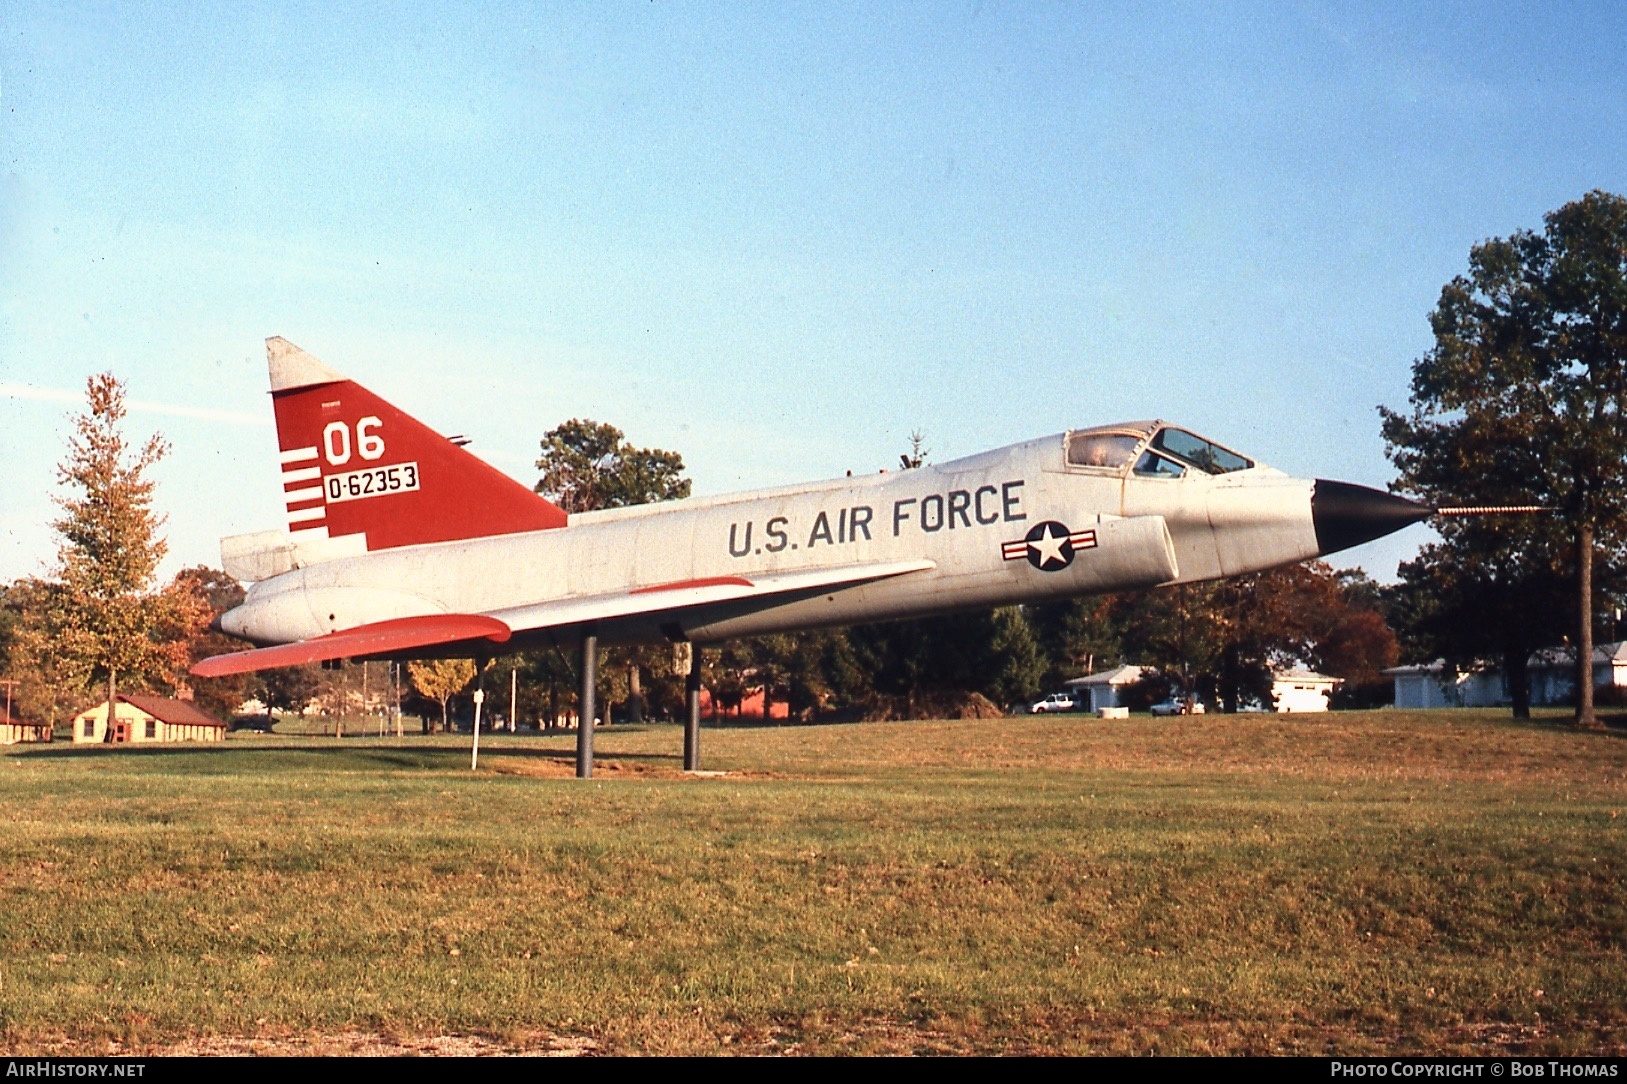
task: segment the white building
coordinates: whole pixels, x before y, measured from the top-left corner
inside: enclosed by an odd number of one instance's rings
[[[1396,708],[1414,709],[1450,707],[1488,707],[1508,704],[1512,700],[1500,668],[1487,664],[1450,672],[1443,661],[1438,660],[1428,664],[1397,667],[1381,672],[1394,680]],[[1575,689],[1575,654],[1570,647],[1558,647],[1536,651],[1527,662],[1531,704],[1535,706],[1558,705],[1572,700]],[[1596,688],[1627,687],[1627,642],[1611,642],[1594,647],[1594,678]]]
[[[1093,713],[1103,708],[1116,708],[1124,705],[1122,697],[1124,690],[1141,680],[1147,669],[1133,665],[1122,665],[1113,669],[1084,677],[1064,681],[1064,686],[1074,692],[1080,703],[1080,710]]]
[[[1532,655],[1528,662],[1528,678],[1532,705],[1549,705],[1569,703],[1574,700],[1576,683],[1574,650],[1568,646],[1540,650]],[[1627,687],[1627,641],[1594,645],[1594,683],[1596,689],[1610,687]]]
[[[1449,670],[1442,660],[1432,662],[1385,669],[1382,675],[1392,677],[1394,684],[1394,704],[1395,708],[1415,710],[1454,707],[1485,707],[1508,701],[1501,673],[1493,669]]]
[[[1307,670],[1292,670],[1276,673],[1273,678],[1271,690],[1275,703],[1275,710],[1280,713],[1328,712],[1331,693],[1343,680]]]

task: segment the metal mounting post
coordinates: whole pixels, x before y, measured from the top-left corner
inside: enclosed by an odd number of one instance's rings
[[[576,777],[585,779],[593,776],[593,748],[597,666],[597,636],[589,631],[584,631],[581,638],[580,676],[581,681],[576,758]]]
[[[699,738],[701,671],[701,647],[692,643],[690,665],[686,680],[686,705],[687,709],[684,733],[684,771],[699,771]]]

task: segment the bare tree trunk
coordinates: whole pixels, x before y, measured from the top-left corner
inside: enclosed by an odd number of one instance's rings
[[[112,743],[114,739],[114,727],[116,716],[116,673],[110,665],[108,677],[108,692],[106,726],[104,737],[105,742]]]
[[[1239,689],[1240,685],[1240,648],[1235,644],[1227,644],[1223,651],[1220,694],[1223,712],[1229,714],[1237,713],[1240,705]]]
[[[1577,666],[1577,702],[1575,722],[1578,727],[1590,729],[1599,728],[1594,703],[1592,584],[1593,529],[1591,524],[1583,523],[1578,532],[1579,607],[1580,613]]]
[[[640,666],[635,662],[629,665],[629,692],[628,703],[629,723],[642,723],[644,719]]]
[[[1527,653],[1523,650],[1511,650],[1504,653],[1503,669],[1508,685],[1512,708],[1512,717],[1516,719],[1530,719],[1530,686]]]

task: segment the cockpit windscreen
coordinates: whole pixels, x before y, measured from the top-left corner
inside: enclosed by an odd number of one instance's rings
[[[1254,466],[1253,462],[1189,432],[1174,428],[1165,428],[1158,431],[1151,443],[1153,447],[1165,452],[1205,472],[1216,475],[1249,469]]]

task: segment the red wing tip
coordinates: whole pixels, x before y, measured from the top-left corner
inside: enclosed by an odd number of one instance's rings
[[[398,618],[341,630],[308,640],[216,656],[198,661],[188,672],[199,677],[214,677],[308,663],[482,639],[498,643],[508,642],[512,634],[510,627],[498,619],[481,615],[453,614]]]

